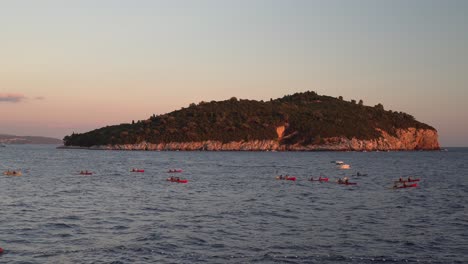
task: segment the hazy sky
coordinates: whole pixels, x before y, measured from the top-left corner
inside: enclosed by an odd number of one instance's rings
[[[438,129],[442,146],[468,146],[468,8],[468,1],[415,1],[370,1],[254,0],[198,0],[194,1],[106,0],[57,1],[45,0],[0,0],[0,133],[53,136],[60,138],[73,132],[84,132],[102,126],[129,122],[172,111],[194,102],[227,99],[231,97],[265,100],[307,90],[347,99],[362,99],[367,106],[382,103],[387,109],[407,112]]]

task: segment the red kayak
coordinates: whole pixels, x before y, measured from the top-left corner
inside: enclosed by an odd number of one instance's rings
[[[403,186],[394,187],[395,189],[402,188],[406,188],[417,187],[418,186],[417,183],[414,183],[414,184]]]
[[[78,174],[83,175],[91,175],[94,173],[90,172],[81,172]]]
[[[276,179],[279,180],[285,180],[296,181],[296,177],[288,176],[283,176],[281,179],[280,176],[277,176]]]
[[[169,172],[167,173],[180,173],[184,171],[181,169],[171,169],[167,171]]]
[[[138,169],[134,170],[131,170],[131,172],[135,172],[142,173],[146,171],[143,169]]]
[[[309,181],[315,181],[324,182],[328,182],[329,180],[329,178],[321,178],[317,179],[309,179]]]
[[[395,182],[402,182],[400,183],[409,182],[418,182],[421,180],[418,178],[416,179],[402,180],[401,181],[399,180]]]
[[[188,180],[186,179],[175,179],[167,178],[167,181],[175,182],[180,183],[188,183]]]

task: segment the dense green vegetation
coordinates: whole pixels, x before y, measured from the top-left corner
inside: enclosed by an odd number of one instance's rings
[[[286,96],[282,98],[268,101],[240,100],[234,97],[228,100],[222,101],[201,102],[164,115],[152,116],[146,120],[101,128],[82,134],[73,134],[64,138],[65,146],[86,146],[116,144],[132,144],[144,141],[153,143],[170,142],[188,142],[210,140],[218,140],[223,142],[271,139],[277,140],[276,126],[286,125],[285,137],[281,143],[288,144],[298,143],[303,144],[317,144],[322,142],[324,138],[343,136],[350,138],[367,139],[377,138],[381,134],[374,128],[380,128],[394,135],[397,129],[411,127],[433,129],[429,126],[415,120],[413,116],[400,112],[386,111],[381,104],[372,107],[363,105],[362,99],[357,104],[355,100],[349,102],[339,98],[318,95],[314,92],[305,92]]]

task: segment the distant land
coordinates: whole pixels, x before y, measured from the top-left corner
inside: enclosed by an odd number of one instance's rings
[[[59,139],[47,137],[33,136],[19,136],[3,134],[0,134],[0,143],[3,144],[55,144],[59,145],[63,144],[63,141]]]
[[[69,135],[64,138],[65,147],[83,147],[93,149],[132,150],[207,150],[298,151],[332,150],[336,151],[419,150],[439,150],[438,135],[436,129],[427,124],[421,123],[407,113],[385,110],[383,105],[366,106],[362,100],[345,101],[341,96],[337,98],[322,95],[309,91],[266,101],[240,100],[234,97],[228,100],[193,103],[185,108],[162,115],[153,115],[147,119],[125,124],[104,127],[86,133]]]

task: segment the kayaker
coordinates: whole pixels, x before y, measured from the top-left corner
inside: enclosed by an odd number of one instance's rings
[[[406,188],[407,187],[406,182],[403,182],[403,188]]]
[[[409,183],[412,179],[411,176],[408,176],[408,179],[407,179]]]
[[[349,180],[349,178],[345,176],[343,180],[344,183],[347,184],[348,184]]]
[[[357,176],[361,176],[360,172],[357,172]]]
[[[341,184],[342,182],[343,184],[343,181],[340,177],[337,181],[337,183]]]
[[[400,177],[399,180],[399,182],[403,182],[404,181],[402,177]]]

